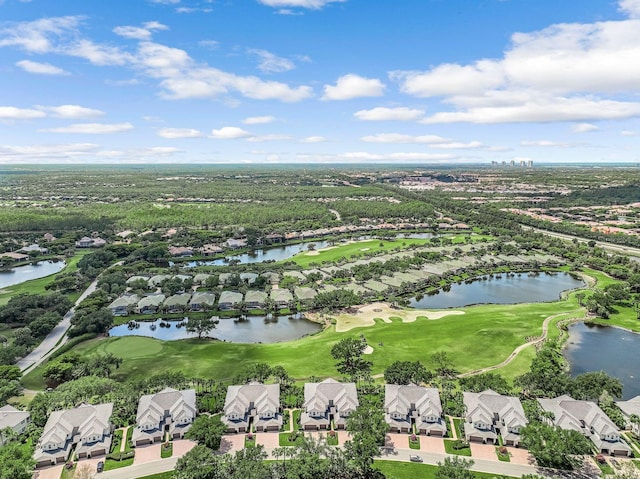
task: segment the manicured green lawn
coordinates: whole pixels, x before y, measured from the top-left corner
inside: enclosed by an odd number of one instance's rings
[[[452,454],[462,456],[471,456],[471,452],[470,447],[466,447],[461,449],[454,449],[453,444],[457,441],[453,440],[444,440],[445,452],[449,454]]]
[[[409,439],[409,443],[410,449],[419,450],[420,450],[420,437],[418,436],[416,436],[414,441],[411,440],[411,436]]]
[[[161,447],[161,458],[167,458],[172,456],[173,454],[173,442],[168,442],[166,448],[164,444]]]
[[[462,308],[464,315],[452,315],[436,320],[419,319],[410,323],[395,321],[391,323],[377,322],[375,326],[353,330],[345,333],[337,333],[333,326],[320,333],[291,342],[267,344],[239,344],[209,340],[160,341],[142,337],[99,338],[78,345],[73,351],[82,354],[110,353],[123,358],[123,365],[113,374],[114,379],[141,378],[160,372],[183,372],[190,376],[198,376],[221,380],[230,379],[251,363],[266,362],[272,365],[283,365],[292,377],[303,380],[312,376],[329,377],[338,375],[330,350],[335,343],[345,337],[359,338],[362,333],[375,351],[366,357],[373,363],[373,374],[381,373],[395,360],[422,361],[428,369],[433,369],[431,357],[434,352],[442,351],[447,352],[459,373],[500,363],[519,345],[524,343],[526,337],[540,335],[543,319],[550,315],[576,310],[576,304],[572,301],[561,302],[509,305],[484,305]],[[24,382],[25,386],[32,389],[43,388],[40,367],[27,375]],[[509,367],[508,379],[526,372],[531,362],[527,359]]]
[[[161,473],[142,477],[136,479],[172,479],[173,477],[173,471],[169,471],[167,472]]]
[[[438,469],[437,466],[423,464],[403,462],[376,460],[374,463],[374,467],[384,473],[387,479],[433,479]],[[493,479],[497,475],[488,473],[474,472],[475,477],[479,479]],[[504,478],[509,476],[500,476]]]
[[[362,241],[346,244],[337,243],[336,246],[325,248],[324,251],[318,250],[316,255],[305,251],[294,256],[286,261],[293,261],[300,266],[307,267],[312,263],[333,262],[342,258],[351,259],[355,257],[360,257],[366,254],[387,252],[395,248],[405,249],[408,245],[424,245],[429,244],[429,240],[419,239],[400,239],[396,240],[370,240]]]
[[[279,436],[279,446],[283,447],[286,446],[302,445],[303,439],[304,439],[304,435],[303,434],[299,434],[296,439],[295,441],[290,441],[289,439],[292,433],[286,432],[284,433],[280,433]]]
[[[73,272],[73,271],[77,270],[77,264],[82,257],[92,252],[88,250],[77,251],[73,257],[65,260],[67,264],[59,273],[41,278],[25,282],[17,285],[4,288],[0,294],[0,306],[6,304],[13,296],[24,293],[35,294],[43,294],[47,292],[45,286],[51,283],[57,274]]]
[[[128,458],[130,459],[125,459],[121,461],[117,461],[109,459],[104,460],[104,471],[107,471],[121,468],[130,466],[134,463],[134,458]]]

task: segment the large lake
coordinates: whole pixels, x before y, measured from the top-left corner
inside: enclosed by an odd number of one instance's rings
[[[623,399],[629,399],[640,394],[640,335],[620,328],[590,325],[580,322],[569,326],[569,340],[564,352],[565,356],[571,366],[571,375],[575,376],[586,372],[603,370],[612,376],[620,379],[624,385],[623,392]]]
[[[461,307],[476,304],[513,304],[531,302],[548,302],[558,300],[563,291],[584,287],[584,282],[566,273],[545,273],[533,274],[524,273],[512,275],[501,274],[497,277],[475,280],[469,283],[453,284],[448,291],[441,290],[434,295],[425,295],[420,299],[410,298],[410,307],[422,309],[439,309]]]
[[[291,318],[284,316],[268,320],[261,316],[249,316],[246,320],[240,321],[233,318],[225,318],[221,319],[214,330],[209,333],[210,337],[221,340],[237,343],[271,343],[295,340],[304,336],[318,332],[322,329],[320,325],[303,318]],[[171,326],[167,327],[159,327],[160,319],[153,322],[139,322],[139,327],[131,330],[127,324],[111,328],[109,332],[110,336],[128,336],[135,335],[151,337],[162,340],[174,340],[196,338],[198,334],[188,333],[184,327],[176,328],[177,321],[164,321]]]
[[[227,265],[231,261],[236,261],[242,264],[258,263],[268,261],[280,261],[289,259],[302,252],[309,250],[310,246],[317,250],[342,243],[333,241],[317,240],[319,241],[313,241],[280,246],[274,246],[262,249],[254,250],[253,252],[235,255],[230,255],[223,258],[207,261],[194,261],[182,263],[181,266],[187,267],[204,266],[222,266]],[[427,239],[435,236],[430,233],[406,233],[402,234],[392,235],[398,239],[406,238],[419,239]],[[356,238],[356,240],[366,240],[376,238],[371,235],[363,235]],[[169,262],[170,267],[174,262]]]
[[[7,287],[16,285],[27,281],[44,277],[57,273],[63,269],[65,265],[65,262],[60,260],[47,260],[21,266],[19,266],[7,271],[0,271],[0,289]]]

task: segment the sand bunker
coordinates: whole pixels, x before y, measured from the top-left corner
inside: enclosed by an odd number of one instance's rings
[[[441,311],[413,310],[393,309],[386,303],[372,303],[359,308],[356,314],[343,314],[336,316],[336,332],[345,332],[358,327],[369,327],[375,325],[375,319],[381,319],[384,323],[389,323],[393,322],[392,318],[398,318],[406,323],[415,321],[419,316],[431,320],[436,320],[449,315],[460,315],[465,314],[464,311],[445,310]]]
[[[363,354],[368,354],[366,355],[372,354],[374,350],[371,346],[367,345],[365,349],[363,350]]]

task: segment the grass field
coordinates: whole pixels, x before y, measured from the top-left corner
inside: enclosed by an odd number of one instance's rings
[[[387,479],[434,479],[439,466],[414,463],[390,461],[385,461],[375,460],[374,467],[384,473]],[[496,478],[495,474],[484,473],[478,472],[474,472],[475,477],[479,479],[487,479]],[[509,476],[500,476],[504,478]]]
[[[447,352],[459,373],[500,363],[519,345],[523,344],[527,337],[540,335],[542,322],[547,316],[577,309],[574,301],[510,305],[483,305],[463,308],[465,315],[447,316],[437,320],[418,320],[408,323],[395,322],[390,323],[378,322],[375,326],[337,334],[333,326],[318,334],[287,343],[259,344],[241,344],[197,339],[165,342],[143,337],[100,338],[88,341],[77,346],[74,351],[83,354],[110,353],[123,358],[123,364],[114,374],[114,379],[141,378],[160,372],[183,372],[190,376],[198,376],[221,380],[230,379],[251,363],[260,362],[285,366],[292,377],[303,381],[311,376],[326,377],[336,376],[335,363],[330,354],[331,347],[342,338],[351,337],[358,338],[363,334],[374,352],[366,357],[373,362],[373,374],[381,373],[395,360],[420,360],[428,368],[433,369],[431,355],[439,350]],[[31,389],[43,389],[40,366],[24,378],[24,385]],[[517,360],[516,364],[511,366],[506,377],[510,379],[527,371],[530,362]]]
[[[390,252],[396,248],[403,249],[411,245],[424,245],[429,244],[429,240],[421,239],[409,239],[387,240],[369,240],[361,241],[345,244],[341,244],[315,251],[305,252],[299,253],[286,261],[293,261],[297,264],[303,267],[307,267],[312,263],[334,262],[342,258],[350,259],[362,257],[366,254]]]
[[[8,287],[2,290],[0,294],[0,306],[6,304],[13,296],[24,293],[35,294],[42,294],[48,291],[44,288],[52,282],[54,278],[57,274],[68,273],[77,270],[77,264],[83,256],[90,253],[90,250],[82,250],[76,252],[76,254],[71,258],[66,259],[66,265],[59,273],[41,278],[29,281],[13,286]]]

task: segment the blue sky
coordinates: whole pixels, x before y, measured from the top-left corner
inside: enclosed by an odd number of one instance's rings
[[[50,163],[385,163],[454,164],[529,159],[539,162],[640,162],[640,0],[40,0],[0,0],[0,164]]]

